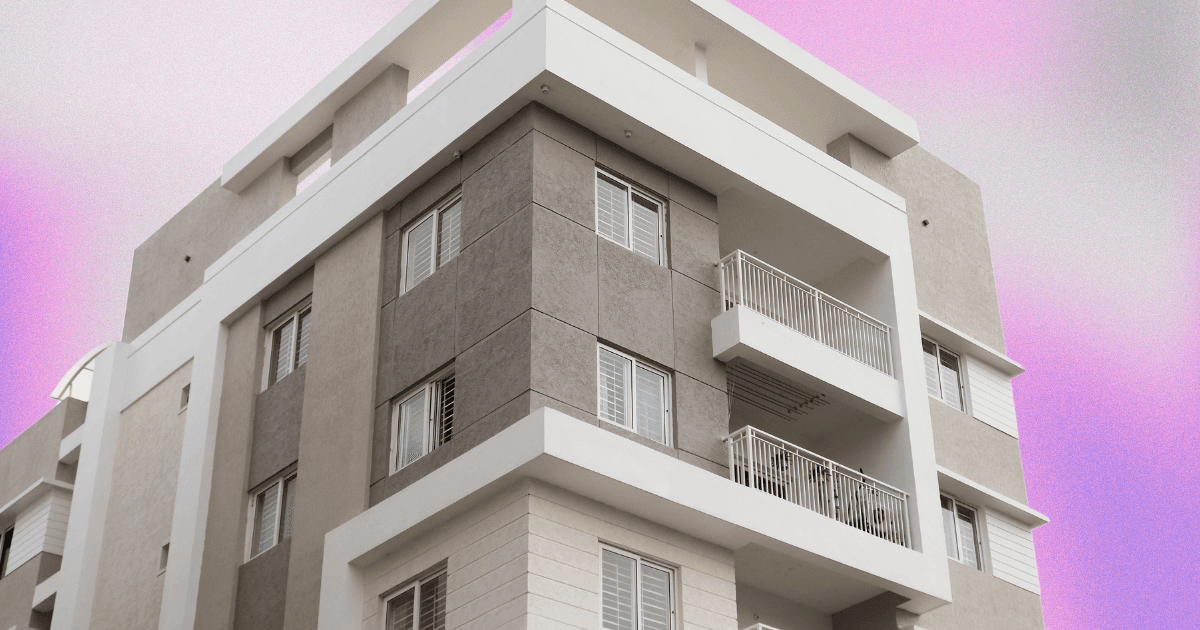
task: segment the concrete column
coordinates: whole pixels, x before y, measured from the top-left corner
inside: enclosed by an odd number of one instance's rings
[[[331,157],[333,164],[337,162],[407,104],[408,82],[408,70],[392,64],[357,94],[335,112],[334,119]]]

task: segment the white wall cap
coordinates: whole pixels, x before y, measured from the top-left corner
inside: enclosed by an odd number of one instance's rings
[[[56,488],[63,490],[69,493],[73,492],[74,485],[63,482],[45,478],[41,478],[2,507],[0,507],[0,522],[5,522],[10,519],[14,519],[27,507],[35,502],[48,492]]]
[[[51,397],[59,400],[63,400],[68,389],[78,374],[86,368],[89,368],[96,357],[115,341],[110,341],[98,345],[87,353],[70,369],[65,374],[53,391]]]
[[[79,453],[84,437],[86,422],[82,424],[61,440],[58,459],[61,462],[74,465],[77,461]]]
[[[55,573],[42,582],[36,585],[34,592],[31,608],[40,612],[48,612],[53,610],[54,602],[59,589],[61,570]]]
[[[1050,520],[1047,516],[1019,502],[1004,496],[995,491],[943,467],[938,466],[938,477],[941,490],[966,502],[982,507],[988,507],[1032,528],[1047,524]]]
[[[939,320],[924,312],[919,312],[922,333],[932,338],[940,344],[957,353],[969,355],[1011,377],[1019,376],[1025,372],[1024,368],[1006,355],[997,351],[980,341]]]

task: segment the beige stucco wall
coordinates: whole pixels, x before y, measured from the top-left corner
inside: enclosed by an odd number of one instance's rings
[[[918,145],[891,160],[851,135],[845,135],[829,145],[828,152],[834,157],[904,197],[908,220],[919,307],[928,314],[970,335],[1003,354],[1005,348],[981,192],[977,184]]]
[[[919,625],[926,630],[1043,630],[1044,623],[1039,596],[988,574],[971,568],[952,560],[948,560],[954,603],[921,615]]]
[[[675,569],[676,627],[715,630],[738,629],[733,553],[541,482],[525,482],[496,493],[482,504],[415,537],[399,551],[369,568],[362,629],[377,630],[384,607],[381,595],[444,561],[448,571],[447,629],[486,630],[517,628],[576,628],[591,630],[599,627],[600,543],[646,556]]]
[[[164,576],[159,573],[161,549],[170,536],[186,411],[181,409],[181,390],[191,381],[190,361],[161,382],[121,413],[120,433],[116,449],[110,500],[107,512],[96,594],[91,623],[93,628],[152,628],[158,625]]]
[[[935,454],[938,464],[986,487],[1023,503],[1028,501],[1023,472],[1019,443],[1017,439],[937,400],[930,398],[929,404],[934,436]]]
[[[88,404],[71,398],[62,401],[0,450],[0,506],[7,504],[40,479],[53,480],[57,478],[59,449],[62,439],[69,428],[81,424]]]

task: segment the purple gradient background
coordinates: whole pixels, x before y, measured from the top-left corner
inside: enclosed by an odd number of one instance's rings
[[[1195,417],[1200,401],[1200,238],[1200,158],[1200,6],[1193,1],[1131,2],[932,0],[735,0],[735,4],[917,119],[925,146],[983,186],[1008,352],[1030,371],[1015,382],[1030,503],[1053,519],[1035,533],[1048,629],[1200,628],[1195,602],[1200,601],[1200,429]],[[0,446],[53,407],[48,394],[65,371],[92,346],[120,337],[132,250],[218,175],[220,166],[404,6],[408,1],[214,0],[167,4],[112,0],[101,3],[7,2],[0,10]]]

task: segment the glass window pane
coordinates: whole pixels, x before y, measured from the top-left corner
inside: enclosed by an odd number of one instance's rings
[[[938,369],[937,348],[932,342],[923,339],[922,341],[926,382],[928,394],[937,398],[941,399],[940,380]]]
[[[958,545],[955,527],[954,503],[949,498],[942,496],[941,500],[942,514],[945,544],[948,558],[959,559],[958,549]]]
[[[420,621],[419,630],[444,630],[445,626],[446,600],[446,574],[442,574],[425,582],[420,585]]]
[[[434,217],[431,215],[408,232],[406,271],[406,290],[410,289],[433,273],[433,231]]]
[[[976,543],[975,526],[975,512],[959,504],[958,509],[958,532],[963,563],[973,568],[980,568]]]
[[[290,320],[275,331],[273,338],[273,345],[274,353],[272,359],[274,363],[274,376],[271,383],[277,382],[291,373],[293,366],[292,352],[294,320]]]
[[[602,600],[601,604],[602,628],[606,630],[635,630],[634,605],[634,579],[636,568],[636,561],[606,549],[602,553]]]
[[[458,254],[460,244],[461,210],[461,199],[442,212],[439,223],[439,241],[438,264],[439,268]]]
[[[638,195],[633,194],[632,239],[631,247],[633,251],[644,256],[657,263],[659,262],[660,224],[658,205]]]
[[[957,357],[945,351],[940,351],[941,384],[943,395],[942,399],[950,405],[961,410],[962,406],[959,373],[959,363]]]
[[[453,429],[455,386],[455,381],[453,376],[442,380],[438,388],[439,400],[436,406],[437,417],[435,424],[435,432],[433,436],[435,445],[441,445],[451,440]]]
[[[275,542],[275,527],[278,508],[278,482],[259,494],[256,501],[255,525],[253,530],[254,536],[252,543],[252,557],[274,546]]]
[[[402,403],[400,411],[400,422],[398,440],[398,463],[397,468],[402,468],[419,459],[424,453],[425,438],[424,433],[426,423],[428,419],[428,402],[424,390]]]
[[[388,601],[387,620],[387,630],[413,630],[413,626],[415,607],[415,596],[414,589],[410,589],[404,593]]]
[[[291,537],[294,519],[296,495],[296,477],[291,477],[284,482],[283,495],[284,512],[282,520],[280,540]]]
[[[639,366],[636,370],[637,432],[646,437],[665,444],[666,440],[665,387],[665,377],[660,374]]]
[[[599,415],[600,419],[631,428],[628,410],[628,394],[627,387],[631,366],[629,360],[604,349],[599,349],[598,377],[599,389]]]
[[[671,576],[670,572],[642,563],[641,568],[641,619],[642,623],[641,630],[670,630],[671,618]]]
[[[305,364],[307,360],[311,318],[312,313],[310,309],[299,316],[299,334],[297,344],[297,358],[295,362],[296,367]]]
[[[627,223],[628,219],[627,196],[626,188],[602,176],[597,175],[597,232],[601,235],[622,245],[628,247],[628,236]]]

